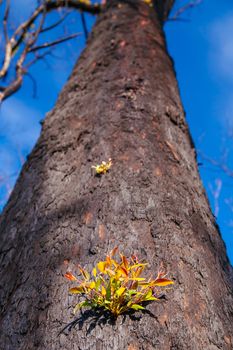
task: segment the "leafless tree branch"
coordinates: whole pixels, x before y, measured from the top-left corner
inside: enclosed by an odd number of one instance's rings
[[[2,67],[0,70],[0,79],[4,79],[11,68],[14,57],[19,53],[19,57],[16,62],[15,67],[15,78],[5,86],[0,86],[0,102],[7,98],[19,89],[22,85],[23,77],[27,72],[28,67],[37,60],[41,59],[42,55],[36,55],[34,59],[28,64],[24,65],[28,55],[37,51],[38,50],[54,46],[78,36],[77,33],[59,39],[49,43],[46,42],[40,45],[35,45],[40,34],[50,30],[56,27],[64,21],[68,14],[66,14],[59,20],[50,26],[43,28],[46,16],[49,12],[63,8],[80,10],[82,15],[85,11],[92,14],[97,14],[102,10],[102,5],[89,3],[82,0],[50,0],[38,1],[38,5],[30,17],[16,28],[11,36],[8,36],[8,30],[7,32],[10,7],[10,0],[7,0],[3,21],[5,42],[5,55]],[[87,29],[85,25],[84,29],[85,35]],[[38,29],[32,30],[33,26]]]
[[[51,25],[42,29],[41,32],[42,33],[49,31],[55,28],[60,25],[60,24],[64,22],[64,21],[68,16],[71,13],[69,12],[66,13],[57,21]]]
[[[218,161],[207,156],[202,153],[203,152],[198,151],[199,156],[203,159],[207,161],[211,164],[223,171],[224,173],[230,177],[233,177],[233,170],[229,168],[225,161]]]
[[[68,36],[58,39],[52,42],[45,43],[41,45],[36,46],[29,49],[29,52],[33,52],[37,51],[41,49],[43,49],[54,46],[69,40],[75,38],[80,35],[82,34],[80,33],[76,33],[72,34]]]
[[[169,21],[172,21],[181,20],[180,17],[183,13],[190,9],[195,7],[199,5],[204,1],[202,0],[195,0],[188,2],[188,3],[177,10],[173,16],[168,18]]]
[[[81,12],[81,20],[84,32],[85,38],[87,41],[88,37],[88,31],[86,21],[85,16],[83,12]]]

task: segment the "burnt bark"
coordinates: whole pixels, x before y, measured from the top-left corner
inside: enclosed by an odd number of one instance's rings
[[[76,65],[53,110],[46,116],[40,138],[24,167],[9,201],[1,217],[0,291],[1,295],[0,348],[6,350],[47,349],[51,350],[104,349],[124,350],[179,349],[208,350],[233,349],[233,310],[231,268],[217,227],[199,177],[193,144],[191,140],[180,98],[172,62],[167,52],[163,30],[154,10],[142,2],[112,2],[99,18],[88,41],[87,47]],[[149,261],[152,270],[155,274],[162,260],[176,283],[166,300],[147,306],[152,314],[144,314],[133,319],[128,316],[118,318],[115,324],[109,321],[93,322],[92,316],[84,318],[67,334],[57,335],[63,326],[74,319],[71,312],[77,298],[68,294],[69,283],[62,276],[67,270],[74,271],[77,262],[89,269],[117,244],[125,254],[135,253]],[[115,163],[109,173],[101,177],[94,176],[90,166],[111,157]]]

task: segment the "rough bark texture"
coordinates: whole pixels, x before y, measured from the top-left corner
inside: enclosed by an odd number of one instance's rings
[[[1,217],[1,268],[0,281],[1,289],[0,348],[6,350],[29,350],[33,349],[64,350],[111,349],[118,350],[183,349],[204,350],[233,349],[233,314],[232,285],[230,281],[231,268],[226,257],[225,249],[209,207],[198,173],[193,145],[191,141],[179,95],[172,62],[167,53],[163,32],[153,10],[143,3],[135,1],[133,6],[125,2],[118,5],[113,0],[111,5],[98,20],[86,49],[79,60],[53,111],[46,116],[41,136],[23,169],[10,200]],[[117,244],[127,254],[136,253],[150,262],[152,270],[156,273],[160,262],[164,261],[176,284],[165,300],[147,306],[154,315],[145,314],[135,319],[119,317],[116,323],[106,322],[90,324],[91,318],[87,319],[69,333],[58,335],[63,326],[72,320],[72,307],[78,299],[74,296],[68,296],[69,285],[62,275],[68,270],[73,271],[75,264],[79,263],[89,269]],[[114,164],[110,172],[100,178],[93,175],[91,165],[113,157]]]

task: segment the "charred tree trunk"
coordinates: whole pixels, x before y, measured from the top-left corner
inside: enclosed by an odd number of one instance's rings
[[[233,348],[233,304],[230,266],[226,256],[225,249],[209,207],[198,173],[194,149],[185,120],[172,63],[167,51],[162,28],[153,9],[142,2],[112,2],[98,20],[87,46],[59,98],[54,110],[46,116],[41,135],[23,170],[1,219],[1,268],[0,281],[1,289],[0,348],[6,350],[44,349],[49,350],[91,349],[108,350],[173,349],[212,350]],[[148,259],[155,274],[161,261],[165,263],[176,284],[167,299],[148,307],[155,317],[145,314],[137,320],[119,317],[116,324],[91,324],[88,319],[66,335],[57,335],[63,326],[72,320],[72,306],[77,300],[74,296],[68,297],[69,284],[62,275],[68,270],[74,271],[75,264],[79,263],[89,269],[117,244],[127,254],[135,252],[141,257]],[[111,157],[115,163],[110,172],[101,177],[94,176],[90,166]]]

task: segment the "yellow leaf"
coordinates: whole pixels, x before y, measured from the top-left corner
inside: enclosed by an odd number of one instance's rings
[[[96,285],[94,281],[92,281],[89,286],[90,289],[95,289]]]
[[[70,293],[75,294],[79,294],[84,292],[83,287],[79,286],[79,287],[70,288],[69,291]]]
[[[138,281],[144,281],[145,279],[146,278],[135,277],[131,277],[133,278],[129,278],[129,280]]]
[[[97,274],[97,272],[96,268],[94,268],[93,267],[92,274],[95,278]]]
[[[98,263],[97,266],[100,272],[104,273],[105,271],[106,262],[101,261],[101,262]]]
[[[104,286],[102,286],[101,294],[104,296],[106,296],[106,290]]]
[[[117,296],[120,297],[124,292],[126,288],[122,287],[120,287],[116,292]]]
[[[102,163],[98,165],[98,163],[96,166],[92,166],[92,168],[94,168],[97,174],[104,174],[110,169],[112,165],[112,161],[110,157],[108,162],[102,161]]]

